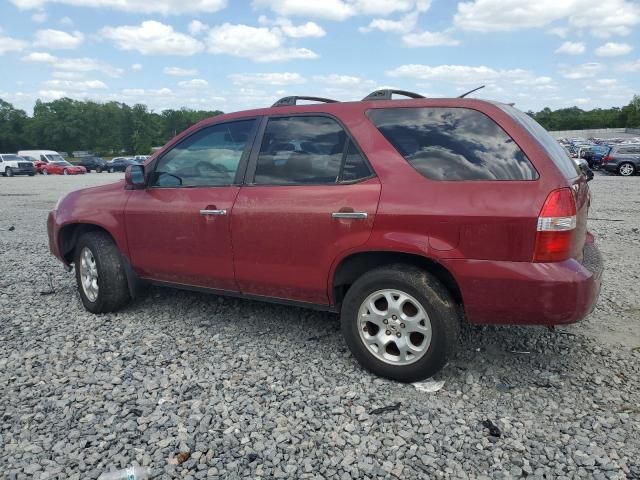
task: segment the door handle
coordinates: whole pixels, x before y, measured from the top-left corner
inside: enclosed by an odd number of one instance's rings
[[[369,215],[365,212],[334,212],[330,215],[335,219],[366,219]]]
[[[222,209],[202,209],[199,211],[201,215],[219,216],[226,215],[227,211],[228,210]]]

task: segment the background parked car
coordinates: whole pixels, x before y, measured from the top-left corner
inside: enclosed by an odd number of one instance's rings
[[[134,165],[139,164],[133,158],[125,157],[116,157],[107,163],[107,169],[109,173],[120,172],[124,172],[129,165]]]
[[[42,173],[42,170],[45,165],[51,162],[55,162],[66,161],[62,155],[55,151],[49,150],[22,150],[18,152],[18,155],[29,159],[33,161],[35,166],[38,173]]]
[[[64,160],[60,161],[56,161],[48,163],[42,167],[42,173],[45,175],[53,174],[68,175],[84,174],[88,171],[82,166],[75,166],[68,162]]]
[[[89,174],[93,169],[96,173],[100,173],[107,170],[107,162],[100,157],[90,156],[84,156],[77,164],[77,165],[85,167]]]
[[[15,154],[0,154],[0,172],[3,176],[10,177],[17,175],[27,175],[32,176],[37,172],[33,163]]]
[[[616,173],[623,176],[630,176],[639,171],[640,171],[640,144],[620,144],[612,146],[610,151],[602,160],[601,168],[606,171]]]
[[[136,155],[135,154],[134,159],[140,163],[144,163],[144,161],[150,156],[146,155]]]

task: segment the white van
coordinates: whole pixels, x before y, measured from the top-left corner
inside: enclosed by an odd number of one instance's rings
[[[18,155],[33,162],[38,172],[38,173],[42,173],[42,167],[46,164],[53,162],[66,161],[58,152],[50,150],[23,150],[18,152]]]

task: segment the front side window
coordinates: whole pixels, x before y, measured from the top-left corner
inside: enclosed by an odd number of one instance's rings
[[[219,186],[233,184],[240,161],[255,124],[255,119],[232,122],[206,127],[185,139],[159,159],[151,182],[153,186],[166,187]]]
[[[371,110],[368,114],[371,121],[400,154],[422,175],[433,180],[532,180],[537,178],[538,174],[524,153],[510,136],[490,118],[481,112],[464,108],[426,108],[395,108]]]
[[[321,116],[295,116],[269,119],[266,128],[257,160],[254,183],[272,185],[301,184],[335,184],[339,179],[347,138],[346,131],[333,119]]]

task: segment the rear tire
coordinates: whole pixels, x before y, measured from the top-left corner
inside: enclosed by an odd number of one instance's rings
[[[28,175],[31,177],[35,176],[35,173],[29,173]]]
[[[457,307],[449,291],[430,273],[409,265],[399,264],[379,268],[366,273],[354,282],[345,295],[341,311],[341,327],[346,342],[354,356],[363,367],[377,375],[402,382],[414,382],[430,377],[439,371],[453,355],[457,347],[460,323]],[[366,321],[364,317],[375,319],[381,326]],[[388,294],[393,301],[399,301],[395,306],[386,301]],[[371,305],[379,312],[372,315]]]
[[[635,172],[635,166],[630,162],[625,162],[623,163],[622,163],[618,166],[617,173],[622,176],[632,176]]]
[[[75,248],[74,259],[77,285],[84,307],[92,313],[103,313],[115,311],[123,307],[130,299],[126,274],[121,255],[113,239],[106,232],[86,232],[79,240]],[[86,278],[92,276],[91,272],[95,272],[95,279],[94,288],[86,285],[92,285]],[[87,263],[87,259],[94,260]],[[83,255],[85,262],[83,266]]]
[[[101,173],[102,171],[101,167],[96,167],[96,173]]]
[[[109,168],[109,173],[114,173],[115,170],[113,168]]]

